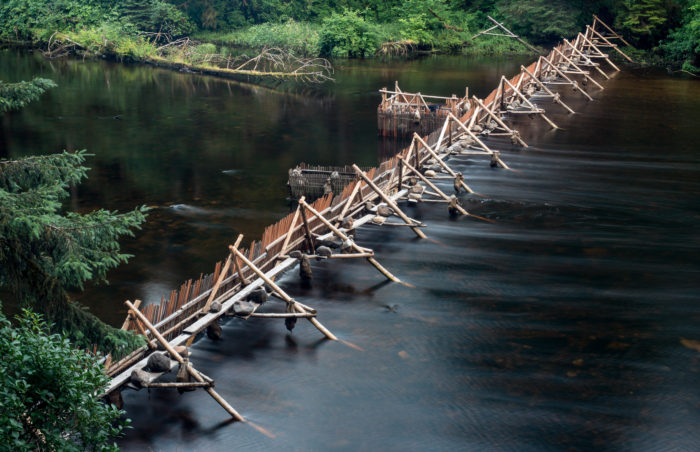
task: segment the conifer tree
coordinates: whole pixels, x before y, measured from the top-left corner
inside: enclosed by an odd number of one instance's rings
[[[87,168],[82,165],[88,155],[85,151],[65,152],[59,154],[30,157],[13,160],[0,160],[0,270],[0,286],[9,289],[19,302],[43,314],[57,332],[65,332],[75,345],[85,347],[96,345],[102,350],[119,355],[140,344],[141,339],[130,333],[110,327],[69,297],[68,290],[82,290],[85,282],[92,279],[105,281],[107,271],[126,261],[130,256],[120,252],[118,237],[128,235],[144,221],[146,208],[142,207],[123,214],[100,209],[86,214],[62,211],[62,202],[68,195],[69,186],[80,182],[86,176]]]

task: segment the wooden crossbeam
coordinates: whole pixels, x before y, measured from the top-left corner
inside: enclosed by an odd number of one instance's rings
[[[618,66],[616,65],[610,60],[608,55],[604,53],[591,41],[586,37],[587,36],[579,32],[579,35],[584,42],[591,48],[595,49],[598,53],[599,57],[602,58],[617,71],[619,72],[620,70]]]
[[[524,66],[521,65],[521,70],[528,74],[533,82],[534,82],[541,88],[551,96],[553,97],[553,102],[557,103],[563,107],[572,114],[576,113],[567,105],[562,101],[559,95],[553,92],[533,74]]]
[[[568,64],[572,66],[579,72],[576,73],[583,75],[586,79],[590,81],[597,86],[602,90],[605,88],[592,78],[587,72],[583,70],[570,59],[555,47],[553,50],[563,58]]]
[[[634,47],[629,43],[620,35],[616,32],[597,16],[598,15],[593,14],[594,22],[593,27],[591,28],[595,29],[595,25],[596,23],[600,23],[604,27],[618,39],[620,39],[623,43],[629,47]]]
[[[587,65],[591,66],[595,69],[608,80],[611,78],[599,67],[599,64],[593,62],[585,55],[576,48],[571,42],[564,38],[563,42],[571,49],[572,53],[576,54],[579,58],[583,58]]]
[[[606,38],[601,34],[593,28],[590,27],[590,25],[587,25],[587,29],[591,29],[592,33],[593,33],[608,44],[617,52],[627,59],[628,61],[633,62],[633,60],[627,55],[619,49],[616,45],[612,43]]]
[[[593,98],[584,90],[580,87],[578,83],[570,78],[564,73],[554,64],[544,56],[539,57],[547,63],[549,67],[553,69],[557,74],[568,82],[568,84],[572,85],[574,90],[578,90],[583,95],[590,101],[593,101]]]
[[[558,129],[558,126],[552,121],[544,114],[544,110],[537,107],[529,101],[529,99],[521,93],[519,89],[512,85],[506,78],[502,76],[502,80],[512,89],[515,94],[533,110],[532,113],[539,114],[553,129]],[[513,113],[512,111],[508,111],[508,113]]]
[[[379,196],[386,204],[394,210],[397,215],[407,224],[412,225],[411,228],[419,238],[427,238],[426,236],[412,220],[400,210],[398,206],[361,170],[357,165],[353,164],[353,168],[356,172]]]
[[[514,130],[509,128],[502,120],[499,115],[494,114],[489,108],[484,105],[482,101],[475,96],[473,98],[480,108],[487,112],[487,115],[503,128],[513,137],[518,141],[522,147],[527,148],[528,146],[520,136],[518,132]]]
[[[309,312],[285,292],[271,279],[254,264],[245,257],[238,249],[231,246],[230,249],[238,257],[255,273],[262,279],[295,311],[301,313]],[[308,320],[323,334],[330,340],[337,340],[337,337],[326,328],[314,317],[309,317]],[[301,202],[304,202],[302,198]]]
[[[182,365],[186,365],[187,372],[200,383],[205,382],[204,378],[188,363],[186,363],[182,357],[169,343],[148,320],[131,302],[127,301],[125,303],[134,315],[144,324],[170,355],[174,359]],[[246,422],[245,418],[241,415],[210,386],[203,388],[235,419],[242,422]]]
[[[337,236],[345,241],[349,240],[348,236],[333,225],[311,206],[302,199],[299,203],[313,214]],[[367,257],[367,261],[371,264],[386,277],[391,281],[401,283],[401,280],[392,274],[374,259],[374,257]],[[357,252],[360,253],[366,252],[365,249],[357,245],[354,241],[350,240],[351,247]]]

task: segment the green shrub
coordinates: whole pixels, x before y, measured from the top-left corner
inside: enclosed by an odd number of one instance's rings
[[[322,56],[341,57],[362,57],[373,54],[378,48],[378,38],[372,27],[356,12],[352,10],[346,10],[342,13],[334,13],[323,21],[320,36],[320,52]]]
[[[119,420],[123,412],[111,405],[104,404],[95,397],[106,388],[109,380],[94,357],[83,351],[74,349],[66,337],[56,334],[50,335],[46,324],[39,315],[24,310],[24,315],[17,317],[18,325],[14,329],[0,312],[0,407],[0,442],[2,450],[25,451],[47,450],[54,451],[117,450],[117,445],[108,443],[122,431],[129,421]]]

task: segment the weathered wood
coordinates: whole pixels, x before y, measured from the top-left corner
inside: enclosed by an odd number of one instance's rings
[[[449,197],[430,181],[422,174],[405,161],[404,163],[408,170],[412,171],[415,175],[430,187],[435,190],[436,194],[445,200],[449,201],[450,199]],[[464,215],[470,215],[466,210],[461,207],[462,206],[457,205],[457,209]],[[400,156],[399,159],[403,160]]]
[[[254,272],[269,285],[272,289],[298,312],[305,313],[305,309],[299,305],[296,301],[289,296],[256,266],[251,262],[237,249],[231,248],[231,250]],[[309,316],[308,320],[330,340],[337,340],[337,337],[326,328],[315,318]],[[300,204],[306,205],[303,196],[300,200]]]
[[[151,332],[154,336],[168,352],[170,356],[181,364],[185,362],[181,356],[148,320],[145,316],[128,301],[124,302],[133,312],[137,317]],[[211,387],[204,388],[234,419],[243,422],[247,421]],[[204,380],[197,371],[190,366],[187,367],[189,373],[199,382],[203,382]]]
[[[584,90],[580,87],[578,83],[570,78],[548,59],[542,56],[540,59],[544,60],[548,65],[551,68],[561,77],[566,80],[569,84],[573,86],[574,90],[578,90],[583,95],[590,101],[593,101],[593,98]]]
[[[563,58],[567,63],[575,68],[577,72],[575,73],[583,75],[586,79],[590,81],[602,90],[604,90],[604,87],[592,78],[587,72],[583,70],[574,62],[555,47],[552,49]]]
[[[503,128],[509,133],[520,143],[522,147],[527,148],[528,146],[520,136],[515,130],[511,129],[503,122],[499,116],[494,114],[491,110],[484,105],[482,101],[475,96],[472,97],[478,105],[485,111],[487,112],[488,116],[492,118],[495,122]]]
[[[502,77],[503,82],[509,86],[517,96],[531,108],[532,108],[533,112],[540,115],[552,128],[557,129],[560,128],[544,114],[544,110],[537,107],[525,96],[520,92],[520,90],[513,85],[504,77]],[[508,111],[508,113],[513,113],[513,111]]]
[[[410,225],[414,224],[412,220],[402,212],[396,204],[370,179],[360,168],[353,164],[353,167],[358,175],[380,196],[385,203],[391,207],[398,216],[406,223]],[[416,226],[410,227],[419,238],[427,238],[425,234]]]
[[[220,273],[216,283],[212,289],[209,297],[206,303],[202,309],[202,313],[207,313],[213,301],[216,297],[219,288],[222,282],[225,278],[231,264],[232,256],[229,254],[223,269]],[[237,247],[239,246],[243,238],[243,234],[239,234],[234,246]]]
[[[315,250],[314,239],[312,235],[304,209],[302,208],[300,212],[302,218],[303,224],[308,246],[311,253],[315,255]],[[305,200],[303,196],[299,201],[301,202]]]
[[[312,213],[337,236],[344,240],[349,240],[349,237],[333,225],[311,206],[303,200],[302,205]],[[393,282],[401,282],[401,280],[396,277],[387,270],[372,257],[368,257],[367,259],[376,269]],[[350,242],[353,249],[359,253],[363,253],[367,250],[359,246],[352,240]],[[358,226],[362,220],[361,220],[357,222]],[[371,216],[367,216],[368,221]]]
[[[624,57],[630,62],[634,62],[631,58],[619,49],[618,46],[612,43],[606,38],[601,34],[593,28],[590,27],[590,25],[587,25],[587,29],[591,29],[592,33],[593,33],[608,44],[613,49]]]
[[[528,74],[533,81],[541,88],[546,92],[553,97],[553,102],[557,103],[563,107],[572,114],[576,113],[567,105],[562,101],[558,93],[553,92],[543,83],[524,66],[521,65],[521,70]]]

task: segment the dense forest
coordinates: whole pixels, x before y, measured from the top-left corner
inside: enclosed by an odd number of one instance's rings
[[[407,0],[403,1],[341,0],[314,2],[307,0],[116,0],[7,0],[0,8],[0,38],[8,42],[28,41],[59,54],[70,51],[137,60],[164,58],[192,63],[209,63],[214,55],[224,55],[232,49],[276,46],[305,56],[350,57],[369,57],[398,48],[424,52],[505,53],[526,51],[525,47],[507,38],[487,37],[472,41],[470,37],[488,24],[487,14],[501,19],[516,33],[535,44],[543,45],[577,34],[595,13],[623,34],[638,50],[637,59],[675,69],[697,72],[700,65],[700,0],[533,0],[526,2],[515,0]],[[172,52],[177,47],[171,44],[187,36],[187,52]]]

